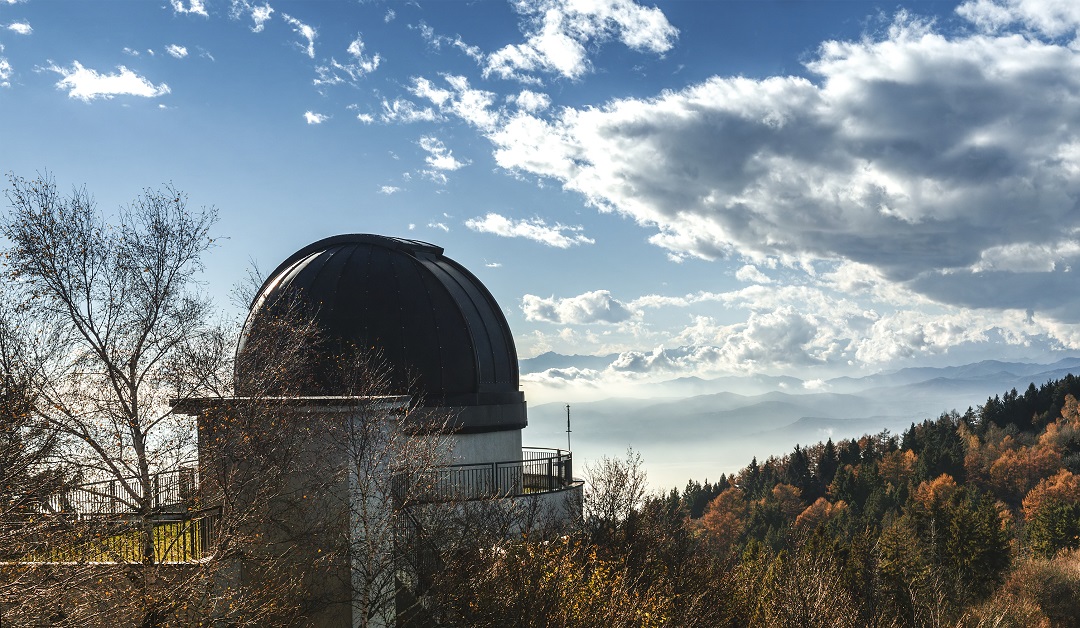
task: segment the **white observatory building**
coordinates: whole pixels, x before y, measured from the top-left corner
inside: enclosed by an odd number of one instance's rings
[[[554,449],[522,449],[523,432],[528,424],[526,401],[519,385],[519,366],[514,340],[504,315],[492,295],[471,272],[443,254],[443,248],[423,242],[366,234],[332,236],[304,247],[280,264],[263,284],[251,306],[237,353],[239,359],[254,345],[271,346],[282,339],[261,337],[276,328],[262,323],[298,312],[319,329],[318,351],[324,355],[292,380],[288,398],[276,396],[271,429],[319,431],[344,422],[362,420],[355,412],[358,398],[336,378],[336,357],[358,348],[376,353],[388,368],[389,384],[377,403],[406,409],[419,434],[436,429],[441,439],[450,443],[448,460],[436,470],[448,500],[505,500],[508,505],[529,502],[559,518],[580,517],[582,483],[572,477],[570,451]],[[250,361],[237,359],[235,398],[188,401],[175,409],[199,416],[199,476],[207,495],[228,493],[214,479],[231,477],[224,468],[243,469],[243,461],[228,458],[229,445],[244,432],[223,420],[255,390],[244,390],[253,377],[242,371]],[[343,587],[334,606],[309,615],[314,626],[360,626],[355,590]],[[332,578],[323,574],[309,584],[323,592],[355,580],[356,564],[344,561],[331,568],[339,571]],[[291,565],[301,576],[318,549],[302,545],[322,542],[315,538],[290,541]],[[233,577],[243,579],[258,569],[240,564]],[[343,462],[323,458],[316,467],[330,470]],[[339,495],[353,495],[344,483],[335,489]],[[425,425],[426,417],[439,417]]]

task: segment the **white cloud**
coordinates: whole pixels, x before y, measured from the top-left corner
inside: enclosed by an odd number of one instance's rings
[[[382,104],[383,111],[380,117],[385,122],[399,122],[403,123],[428,122],[439,120],[441,116],[429,107],[419,107],[412,101],[401,99],[396,99],[391,102],[384,100]]]
[[[737,270],[735,275],[738,280],[745,282],[752,283],[767,284],[772,283],[772,279],[759,270],[756,266],[748,264],[741,267]]]
[[[318,35],[317,30],[313,27],[304,23],[297,19],[287,14],[282,13],[282,17],[307,44],[297,44],[309,58],[314,59],[315,57],[314,42]]]
[[[177,59],[181,59],[187,56],[188,52],[186,47],[174,44],[170,44],[165,47],[166,52],[170,55]]]
[[[384,23],[389,23],[394,20],[396,16],[396,12],[392,9],[388,9],[384,16]]]
[[[208,17],[208,15],[203,0],[189,0],[186,6],[182,0],[170,0],[171,5],[175,13],[180,14],[193,14]]]
[[[369,56],[364,53],[365,45],[359,35],[347,46],[347,52],[352,59],[344,63],[340,63],[332,57],[329,64],[315,67],[318,75],[314,82],[315,85],[334,85],[346,82],[355,85],[359,79],[377,69],[381,61],[381,57],[377,54]]]
[[[523,90],[516,95],[508,96],[507,100],[515,105],[522,111],[529,113],[534,113],[542,111],[550,107],[551,99],[547,94],[535,92],[531,90]]]
[[[32,33],[33,29],[29,23],[23,22],[15,22],[6,26],[6,29],[21,35],[28,35]]]
[[[447,232],[451,231],[445,223],[439,222],[432,222],[427,225],[430,228],[438,229]]]
[[[497,262],[487,262],[489,263],[485,263],[485,267],[490,268],[498,268],[502,267],[502,264]]]
[[[420,147],[429,154],[424,158],[428,166],[436,170],[449,171],[455,171],[469,164],[471,162],[462,162],[453,157],[452,153],[439,139],[429,136],[423,136],[419,141]]]
[[[565,368],[553,368],[538,372],[521,375],[521,381],[556,388],[562,388],[573,384],[595,387],[595,381],[602,376],[602,372],[592,369],[584,369],[576,367],[569,367]]]
[[[1050,242],[1038,242],[1016,243],[993,247],[983,250],[978,261],[970,268],[975,272],[987,272],[1000,271],[1030,273],[1048,273],[1075,262],[1080,256],[1080,243],[1073,239],[1068,239]]]
[[[129,47],[124,47],[122,50],[123,53],[134,57],[138,57],[141,53],[137,50],[133,49]]]
[[[573,245],[588,244],[594,244],[595,240],[584,235],[580,226],[569,226],[558,223],[550,226],[543,220],[539,218],[514,220],[493,212],[481,217],[468,219],[465,224],[470,229],[483,233],[489,233],[505,237],[521,237],[557,248],[568,248]]]
[[[971,21],[986,31],[995,32],[1014,24],[1019,24],[1026,28],[1050,37],[1058,37],[1066,35],[1074,35],[1080,25],[1080,4],[1069,0],[969,0],[957,8],[957,13]]]
[[[379,190],[380,193],[386,195],[391,195],[401,191],[401,187],[386,185],[382,185]]]
[[[543,72],[556,74],[566,78],[577,79],[589,71],[588,50],[598,44],[614,39],[635,50],[660,54],[671,49],[678,33],[658,8],[641,6],[632,0],[594,0],[587,2],[575,0],[515,0],[514,9],[524,17],[525,42],[506,46],[488,56],[484,70],[484,76],[496,75],[503,78],[528,79],[530,73]]]
[[[451,89],[446,89],[435,86],[431,81],[421,77],[414,79],[411,90],[416,97],[428,99],[444,113],[455,115],[483,130],[492,129],[500,118],[500,113],[491,109],[496,100],[496,93],[471,88],[467,78],[457,75],[445,75],[444,79]]]
[[[311,111],[307,111],[304,113],[304,117],[308,125],[320,124],[328,120],[330,116],[318,113]]]
[[[67,89],[69,97],[87,102],[99,98],[110,99],[119,95],[128,95],[152,98],[171,93],[166,83],[155,85],[145,78],[138,75],[122,65],[117,67],[117,74],[102,74],[92,69],[86,68],[75,60],[70,68],[65,68],[52,64],[47,69],[61,75],[62,79],[55,84],[58,89]]]
[[[811,273],[814,264],[855,265],[872,269],[898,293],[906,291],[956,306],[1035,309],[1067,321],[1080,321],[1080,294],[1066,268],[1075,254],[1029,247],[1047,240],[1047,226],[1067,235],[1080,230],[1080,214],[1073,209],[1080,190],[1080,50],[1015,34],[944,36],[929,25],[901,15],[884,36],[851,42],[825,42],[807,67],[816,80],[791,76],[760,79],[718,77],[649,99],[625,98],[600,107],[561,110],[548,117],[526,113],[489,112],[488,121],[473,122],[493,142],[497,164],[512,171],[554,179],[601,210],[618,212],[655,231],[650,240],[676,257],[780,259]]]
[[[529,294],[523,297],[521,307],[527,320],[560,324],[572,324],[579,325],[601,323],[611,324],[629,320],[633,315],[626,305],[613,297],[608,290],[596,290],[573,297],[557,299],[553,297],[544,298]]]
[[[478,63],[483,62],[484,56],[479,47],[465,43],[459,35],[452,38],[436,34],[433,28],[425,22],[421,21],[418,27],[422,38],[433,48],[437,50],[441,49],[444,45],[457,49]]]
[[[0,87],[10,87],[10,78],[13,72],[12,66],[11,66],[9,61],[4,57],[0,57]],[[1,47],[0,51],[2,51]]]
[[[250,16],[253,22],[251,30],[256,33],[264,31],[265,23],[270,20],[274,10],[269,4],[257,4],[253,3],[248,0],[232,0],[230,14],[233,19],[239,19],[246,14]]]

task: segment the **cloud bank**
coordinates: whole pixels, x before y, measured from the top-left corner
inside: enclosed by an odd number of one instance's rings
[[[1075,241],[1080,232],[1080,97],[1080,49],[1018,33],[982,31],[949,37],[902,13],[884,37],[853,42],[826,41],[806,67],[814,79],[785,75],[765,78],[719,77],[648,99],[620,98],[600,107],[566,108],[549,118],[523,111],[505,115],[487,131],[497,162],[506,169],[556,180],[602,211],[616,211],[655,231],[650,241],[679,257],[762,259],[812,269],[815,263],[850,263],[872,268],[887,280],[942,303],[961,307],[1036,310],[1068,322],[1080,321],[1080,296],[1072,270],[1080,256]],[[1061,34],[1046,16],[1063,16],[1075,27],[1075,11],[1053,2],[968,3],[960,11],[988,29],[1020,22],[1045,34]]]

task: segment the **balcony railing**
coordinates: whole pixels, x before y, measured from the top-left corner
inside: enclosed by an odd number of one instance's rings
[[[418,500],[428,502],[439,502],[511,497],[553,492],[568,488],[573,482],[571,452],[559,449],[529,448],[522,450],[522,458],[518,460],[497,462],[450,465],[434,469],[422,476]]]
[[[199,483],[196,467],[184,466],[175,470],[153,474],[150,483],[150,512],[140,512],[139,501],[143,494],[142,483],[133,478],[103,481],[82,485],[46,499],[37,506],[38,512],[53,514],[52,524],[43,529],[30,532],[18,552],[6,557],[0,551],[0,560],[18,558],[45,561],[83,560],[91,562],[140,561],[142,548],[135,531],[141,529],[140,518],[147,515],[153,522],[155,559],[159,561],[192,561],[208,557],[216,544],[221,515],[219,507],[193,511]],[[486,463],[448,465],[420,473],[418,486],[409,497],[411,501],[425,503],[463,501],[538,495],[557,492],[574,486],[571,453],[563,449],[523,448],[520,460]],[[401,486],[399,495],[405,496],[406,486]],[[6,525],[21,525],[10,520]]]
[[[12,513],[0,525],[17,544],[0,552],[0,560],[115,562],[135,562],[143,560],[143,544],[140,535],[146,520],[150,521],[155,560],[159,562],[188,562],[208,557],[215,547],[221,514],[218,506],[194,511],[199,479],[196,467],[186,465],[170,471],[151,474],[148,487],[134,477],[93,482],[50,496]],[[139,504],[147,492],[150,497],[147,512]]]
[[[140,508],[139,503],[145,494],[144,484],[133,476],[122,480],[116,479],[84,484],[59,494],[48,497],[40,508],[49,512],[80,516],[123,515],[139,514]],[[150,508],[153,513],[183,512],[191,502],[200,483],[196,466],[182,466],[175,470],[150,474]]]

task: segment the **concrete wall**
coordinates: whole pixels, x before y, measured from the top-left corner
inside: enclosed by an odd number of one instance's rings
[[[451,456],[454,464],[466,464],[517,461],[521,459],[522,445],[522,430],[509,430],[505,431],[470,434],[457,434],[450,436],[452,447]]]

